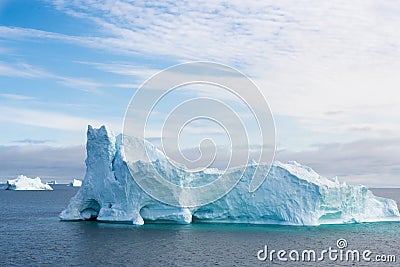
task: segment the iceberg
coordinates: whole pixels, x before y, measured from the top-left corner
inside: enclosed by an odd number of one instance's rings
[[[53,190],[53,188],[47,184],[43,183],[39,177],[34,178],[30,178],[23,175],[19,175],[16,179],[12,180],[8,180],[5,187],[5,190]]]
[[[73,180],[69,185],[69,186],[76,187],[81,187],[82,185],[82,181],[77,179],[73,179]]]
[[[364,186],[347,185],[335,179],[329,179],[321,176],[312,169],[294,161],[286,163],[274,162],[263,184],[254,192],[248,192],[252,172],[257,168],[270,168],[266,165],[249,164],[241,179],[231,191],[213,203],[198,207],[190,208],[171,206],[160,202],[151,197],[138,186],[132,175],[148,176],[152,175],[150,165],[162,172],[169,181],[187,185],[195,185],[196,181],[211,181],[220,173],[216,170],[210,169],[195,173],[188,173],[177,169],[169,163],[164,154],[150,143],[145,142],[145,146],[137,138],[124,136],[124,143],[122,143],[122,135],[115,136],[103,126],[97,130],[89,126],[87,134],[87,145],[86,174],[81,187],[68,206],[60,215],[61,220],[96,220],[106,222],[122,222],[141,225],[147,222],[168,222],[185,224],[195,222],[212,222],[268,224],[307,225],[334,224],[385,221],[400,221],[400,213],[395,201],[375,196]],[[128,144],[136,149],[136,158],[128,163],[124,155],[124,148]],[[239,167],[228,171],[228,175],[233,177],[243,172]]]

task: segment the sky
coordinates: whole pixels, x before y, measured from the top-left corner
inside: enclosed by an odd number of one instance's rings
[[[116,133],[121,132],[125,111],[136,89],[151,76],[167,67],[190,61],[211,61],[234,67],[252,79],[267,99],[275,119],[277,146],[276,160],[294,160],[312,167],[321,174],[330,177],[338,176],[340,180],[350,183],[378,187],[400,187],[400,40],[398,32],[400,25],[400,1],[376,0],[337,1],[170,1],[45,1],[1,0],[0,6],[0,182],[20,174],[67,181],[84,176],[85,142],[87,125],[99,126],[105,124]]]

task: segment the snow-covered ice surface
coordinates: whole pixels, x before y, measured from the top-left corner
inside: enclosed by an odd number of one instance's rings
[[[69,186],[76,187],[81,187],[82,185],[82,181],[77,179],[73,179],[73,180],[69,185]]]
[[[94,129],[89,125],[87,136],[87,171],[81,187],[68,206],[60,215],[61,220],[82,220],[95,219],[100,221],[127,222],[140,225],[152,221],[165,221],[179,223],[204,222],[310,225],[363,222],[390,221],[400,221],[400,214],[395,201],[375,196],[364,186],[352,186],[322,177],[310,168],[294,162],[283,163],[275,162],[264,182],[255,192],[251,193],[248,190],[252,174],[257,165],[250,165],[234,189],[220,199],[204,206],[193,208],[174,207],[162,203],[148,196],[135,182],[131,175],[146,177],[154,172],[152,165],[170,181],[178,184],[196,186],[197,180],[202,183],[213,180],[220,174],[213,169],[197,173],[187,173],[173,167],[159,150],[147,142],[148,158],[142,143],[135,138],[124,137],[124,145],[134,146],[137,152],[134,162],[126,162],[123,155],[122,135],[116,138],[104,126],[99,129]],[[228,171],[230,176],[241,175],[242,171],[237,169]],[[269,168],[259,164],[258,168]],[[128,163],[133,171],[129,172]]]
[[[21,175],[16,178],[16,179],[12,180],[8,180],[6,184],[4,189],[9,190],[53,190],[53,188],[47,184],[43,183],[39,177],[33,179],[22,175]]]

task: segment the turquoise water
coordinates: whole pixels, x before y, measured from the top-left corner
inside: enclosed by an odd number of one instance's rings
[[[70,198],[75,194],[77,189],[64,186],[55,186],[55,191],[0,191],[0,231],[1,235],[0,250],[0,266],[171,266],[326,266],[400,266],[400,223],[391,222],[305,227],[262,225],[197,224],[185,225],[152,224],[141,226],[87,222],[60,222],[57,217],[60,211],[66,207]],[[273,261],[259,261],[256,253],[267,245],[269,250],[297,250],[301,252],[308,249],[319,252],[330,247],[337,249],[336,240],[345,238],[347,242],[347,249],[370,250],[373,256],[380,254],[397,256],[397,262],[381,263],[373,262],[331,261],[327,256],[323,262],[281,262],[275,257]],[[400,203],[400,189],[380,189],[373,191],[378,195],[390,197]]]

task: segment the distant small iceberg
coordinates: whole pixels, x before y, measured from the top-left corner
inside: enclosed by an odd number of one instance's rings
[[[73,180],[69,185],[69,186],[76,187],[81,187],[82,185],[82,181],[77,179],[73,179]]]
[[[16,179],[12,180],[8,180],[4,188],[6,190],[53,190],[53,189],[50,185],[43,183],[39,177],[34,178],[30,178],[23,175],[19,175]]]
[[[48,185],[56,185],[59,183],[55,180],[53,180],[46,183]]]

